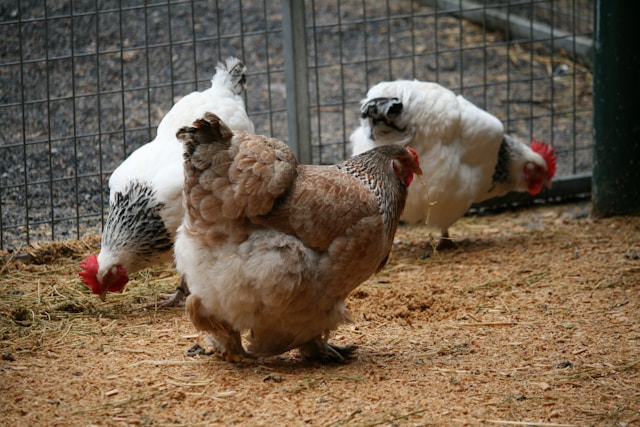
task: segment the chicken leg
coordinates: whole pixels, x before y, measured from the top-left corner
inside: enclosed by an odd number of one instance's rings
[[[146,304],[144,308],[164,309],[174,307],[180,307],[185,306],[186,299],[190,293],[185,278],[181,277],[178,285],[175,292],[171,294],[162,293],[158,294],[161,301],[155,301],[155,302]]]
[[[456,249],[459,245],[452,239],[451,239],[447,228],[445,230],[441,232],[441,236],[437,243],[436,250],[441,250]]]
[[[190,320],[198,330],[204,331],[208,333],[218,351],[223,359],[228,362],[240,362],[253,357],[245,351],[242,345],[240,332],[231,327],[227,322],[217,319],[214,314],[210,314],[206,312],[206,308],[202,305],[201,299],[195,295],[189,295],[186,300],[186,310]]]

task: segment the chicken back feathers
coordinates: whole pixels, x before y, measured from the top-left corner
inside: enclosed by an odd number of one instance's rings
[[[428,180],[411,185],[402,220],[412,223],[427,220],[429,225],[441,230],[443,237],[448,237],[448,228],[468,210],[472,203],[503,195],[511,191],[527,191],[536,195],[544,185],[548,185],[555,172],[555,158],[552,148],[539,142],[528,147],[506,134],[503,125],[497,118],[438,84],[429,82],[400,80],[380,83],[371,88],[362,102],[362,123],[349,137],[354,156],[374,147],[389,144],[410,144],[418,152],[421,164],[429,171]]]
[[[250,354],[264,356],[275,355],[297,347],[304,356],[326,360],[340,360],[344,354],[326,342],[324,335],[349,318],[343,302],[353,289],[382,267],[388,256],[413,173],[421,173],[416,153],[401,146],[382,147],[334,166],[299,165],[288,145],[274,139],[241,132],[233,132],[214,114],[206,114],[204,118],[179,132],[178,137],[184,144],[185,198],[186,214],[176,240],[175,253],[178,270],[188,279],[191,294],[187,301],[187,312],[195,326],[212,334],[224,356],[230,360],[247,355],[240,341],[240,333],[249,330]]]
[[[183,171],[182,158],[182,145],[176,138],[177,131],[208,111],[214,111],[228,123],[231,128],[253,132],[254,125],[247,115],[242,94],[245,88],[247,69],[239,59],[231,57],[218,64],[209,89],[201,92],[193,92],[180,99],[163,118],[158,127],[156,138],[133,152],[112,174],[109,181],[110,193],[109,213],[102,234],[101,250],[98,256],[89,257],[81,263],[81,275],[85,284],[104,299],[107,291],[122,291],[130,275],[141,269],[158,263],[172,260],[172,248],[177,228],[181,224],[184,212],[182,204]]]

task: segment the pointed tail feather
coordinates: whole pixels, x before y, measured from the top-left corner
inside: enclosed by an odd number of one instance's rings
[[[227,80],[228,84],[230,84],[233,92],[238,95],[244,92],[246,85],[246,78],[247,68],[241,60],[235,57],[230,56],[223,61],[219,62],[216,68],[216,73],[212,79],[212,83],[221,79]]]

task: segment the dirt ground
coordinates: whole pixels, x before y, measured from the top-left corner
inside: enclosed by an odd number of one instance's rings
[[[79,282],[77,261],[97,250],[97,236],[74,242],[52,243],[16,253],[0,253],[0,426],[103,426],[291,425],[352,426],[625,426],[640,425],[640,217],[591,219],[588,202],[505,212],[500,215],[462,218],[451,231],[461,244],[456,250],[429,255],[429,231],[423,227],[400,227],[390,264],[379,274],[360,286],[347,301],[355,321],[338,329],[331,341],[360,346],[347,364],[323,366],[305,362],[294,353],[234,366],[214,356],[187,357],[185,351],[200,339],[181,308],[159,311],[141,308],[175,286],[178,277],[170,266],[143,273],[130,283],[123,294],[111,295],[103,304]]]

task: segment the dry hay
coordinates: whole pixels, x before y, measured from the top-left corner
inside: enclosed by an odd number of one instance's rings
[[[158,268],[132,279],[124,294],[110,295],[104,304],[79,283],[77,262],[96,249],[98,240],[94,235],[82,241],[51,244],[15,254],[1,254],[0,317],[1,425],[322,425],[326,426],[429,425],[627,426],[640,424],[640,259],[640,218],[589,219],[586,205],[567,205],[509,212],[489,217],[465,217],[452,230],[452,235],[461,239],[460,249],[429,256],[426,227],[400,227],[390,265],[351,294],[348,304],[356,321],[337,330],[333,342],[360,346],[353,361],[341,366],[322,366],[306,363],[292,353],[244,365],[232,365],[213,357],[186,357],[185,352],[199,338],[181,310],[141,310],[142,305],[173,289],[178,280],[172,268]]]

